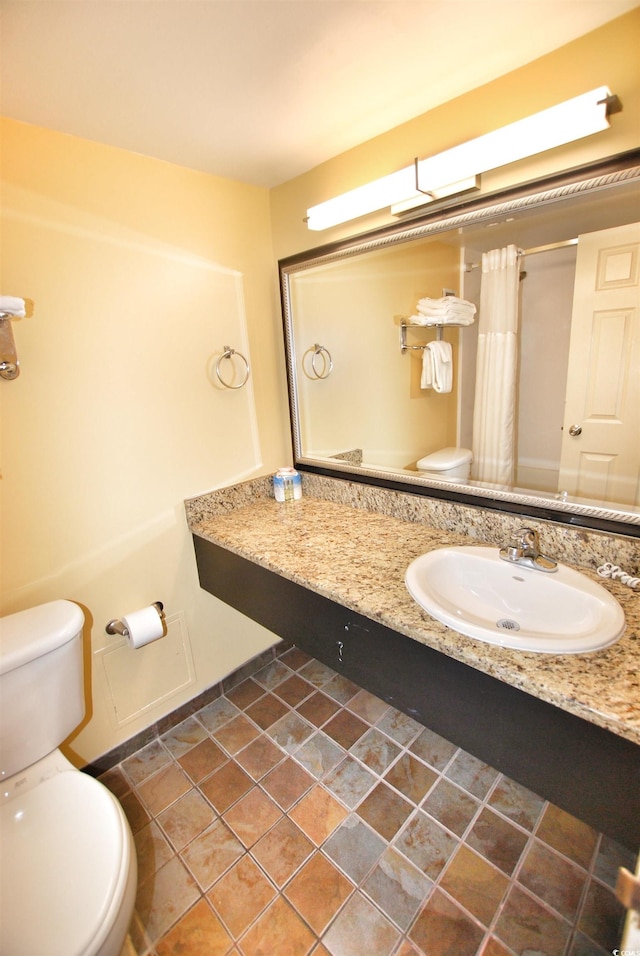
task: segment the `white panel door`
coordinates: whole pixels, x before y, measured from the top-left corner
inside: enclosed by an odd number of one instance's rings
[[[630,505],[640,504],[640,222],[579,237],[577,259],[559,483],[559,491],[587,498]]]

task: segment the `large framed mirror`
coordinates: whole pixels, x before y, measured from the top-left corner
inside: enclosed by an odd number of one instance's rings
[[[640,536],[640,154],[639,150],[498,194],[482,196],[282,260],[279,264],[295,466],[300,469],[505,510]],[[514,247],[517,266],[514,351],[510,373],[485,361],[491,328],[490,262]],[[500,432],[498,456],[507,455],[509,472],[486,470],[481,436],[495,419],[510,421],[507,441]]]

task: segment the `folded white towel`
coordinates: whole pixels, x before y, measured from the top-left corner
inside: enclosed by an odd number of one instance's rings
[[[459,325],[464,326],[473,324],[476,311],[476,307],[473,303],[455,296],[445,296],[438,299],[433,299],[426,297],[419,300],[416,307],[417,314],[410,317],[409,324],[422,325]]]
[[[458,306],[452,306],[449,308],[431,308],[427,306],[418,305],[417,310],[418,314],[429,316],[439,317],[440,316],[444,318],[457,315],[473,317],[475,313],[474,309]]]
[[[422,313],[411,316],[407,319],[407,324],[421,326],[425,327],[449,325],[458,326],[471,326],[474,322],[474,316],[462,313],[458,314],[453,313],[431,314],[426,314]]]
[[[452,388],[453,373],[451,344],[443,341],[435,341],[427,345],[423,352],[423,363],[421,381],[421,388],[431,388],[440,393],[451,392]]]
[[[476,306],[471,301],[454,296],[444,296],[437,299],[425,297],[418,300],[417,307],[418,312],[448,312],[452,310],[459,310],[470,311],[473,315],[476,311]]]
[[[26,313],[26,308],[24,299],[18,297],[8,296],[0,296],[0,312],[5,312],[17,317],[25,317]]]

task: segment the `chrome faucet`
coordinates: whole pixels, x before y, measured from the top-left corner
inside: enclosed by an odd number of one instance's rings
[[[500,549],[499,554],[501,559],[519,565],[549,573],[557,570],[557,561],[547,557],[540,552],[538,532],[529,528],[521,528],[511,535],[511,542],[509,546]]]

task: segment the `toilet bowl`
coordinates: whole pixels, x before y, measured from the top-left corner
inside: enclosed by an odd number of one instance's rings
[[[472,452],[468,449],[456,447],[446,447],[421,458],[417,463],[418,470],[439,480],[467,481],[469,477],[472,459]]]
[[[82,720],[84,709],[81,635],[84,618],[78,605],[65,601],[56,601],[0,619],[0,775],[1,779],[0,836],[2,863],[0,870],[0,953],[21,956],[120,956],[134,908],[137,880],[137,865],[131,830],[118,800],[98,781],[73,767],[57,747]]]

